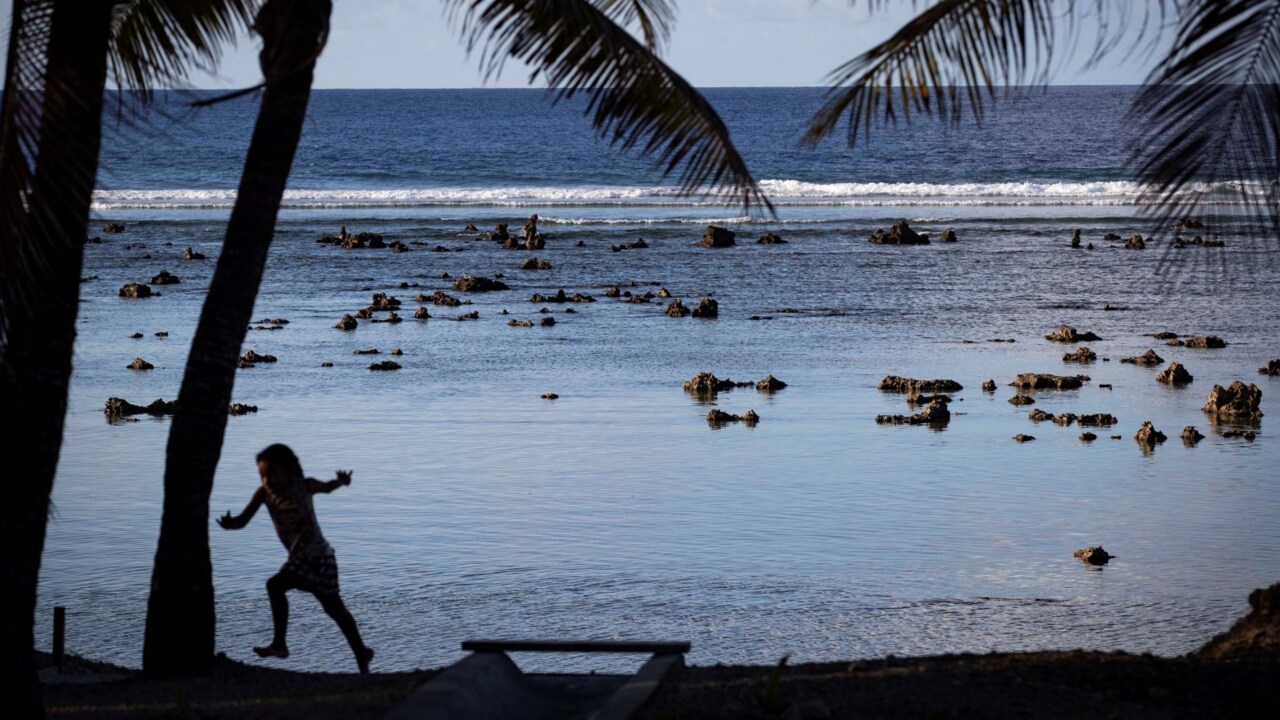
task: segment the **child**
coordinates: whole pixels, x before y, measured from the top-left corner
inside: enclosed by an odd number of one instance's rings
[[[257,463],[262,484],[241,514],[234,517],[229,512],[216,520],[226,531],[244,528],[264,502],[280,538],[290,554],[280,571],[268,580],[267,584],[274,624],[274,638],[269,646],[252,648],[259,657],[287,658],[289,654],[286,639],[289,608],[285,592],[296,589],[312,593],[318,599],[326,613],[335,620],[351,647],[361,673],[367,673],[374,651],[364,645],[354,619],[339,595],[338,569],[334,552],[321,533],[314,511],[312,494],[328,493],[351,482],[351,471],[338,471],[336,480],[325,482],[305,477],[297,457],[285,444],[273,444],[257,455]]]

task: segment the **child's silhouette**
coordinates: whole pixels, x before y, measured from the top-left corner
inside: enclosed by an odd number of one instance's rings
[[[271,645],[252,648],[261,657],[288,658],[289,652],[286,642],[289,608],[286,592],[295,589],[312,593],[338,625],[351,647],[361,673],[367,673],[374,651],[364,645],[354,619],[340,597],[337,564],[333,550],[322,535],[314,512],[312,494],[328,493],[351,482],[351,471],[338,471],[336,479],[325,482],[305,477],[296,455],[284,444],[273,444],[257,455],[261,484],[241,514],[233,517],[229,511],[216,522],[227,531],[246,526],[261,505],[266,504],[278,535],[289,553],[287,561],[267,583],[274,624],[274,637]]]

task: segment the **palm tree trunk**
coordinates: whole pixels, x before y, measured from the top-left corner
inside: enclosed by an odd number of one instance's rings
[[[39,305],[12,293],[17,281],[9,276],[0,285],[9,328],[0,373],[0,510],[5,514],[0,531],[0,696],[19,717],[38,717],[43,713],[33,654],[34,607],[51,494],[63,433],[79,296],[79,281],[92,192],[97,170],[112,0],[55,0],[46,55],[44,93],[32,185],[23,229],[12,229],[20,243],[40,243],[44,267],[7,269],[30,273],[40,281]],[[4,162],[26,162],[10,152],[17,146],[6,137]],[[5,135],[15,130],[12,118],[5,118]],[[32,250],[19,248],[19,257],[31,259]]]
[[[264,42],[259,61],[267,82],[223,247],[198,324],[187,363],[167,446],[163,514],[149,600],[143,658],[144,671],[150,674],[171,675],[203,672],[214,659],[215,616],[208,534],[209,499],[222,445],[235,376],[237,359],[248,328],[274,232],[277,215],[305,118],[316,60],[327,36],[331,0],[268,0],[257,17],[256,28]]]

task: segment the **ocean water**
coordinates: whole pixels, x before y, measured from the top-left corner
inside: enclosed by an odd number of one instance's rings
[[[881,129],[853,150],[837,140],[809,150],[796,144],[821,91],[805,89],[708,90],[778,213],[760,218],[711,198],[679,198],[646,161],[600,143],[573,103],[552,107],[539,91],[317,91],[254,316],[288,318],[284,330],[250,330],[244,347],[281,358],[238,373],[234,399],[260,406],[258,414],[230,418],[210,511],[239,511],[257,485],[253,454],[272,441],[291,444],[312,476],[354,468],[354,484],[316,501],[321,524],[338,553],[344,594],[383,670],[436,666],[458,659],[465,637],[690,639],[692,663],[764,663],[948,652],[1086,647],[1174,655],[1194,649],[1245,611],[1248,590],[1280,580],[1280,450],[1272,432],[1280,383],[1255,371],[1279,355],[1280,274],[1273,240],[1220,204],[1209,227],[1227,246],[1171,250],[1172,233],[1143,216],[1124,160],[1140,137],[1124,121],[1131,88],[1055,88],[1002,101],[981,126],[920,121]],[[71,651],[138,665],[150,570],[159,525],[167,418],[107,423],[100,408],[110,395],[141,404],[174,397],[229,211],[257,105],[246,99],[191,113],[173,96],[150,122],[109,122],[93,224],[124,222],[128,230],[87,246],[75,374],[41,582],[38,639],[46,647],[52,605],[68,606]],[[286,556],[264,514],[239,533],[211,527],[220,650],[244,661],[271,633],[264,583]],[[1092,445],[1007,403],[1014,374],[1031,371],[1092,376],[1080,391],[1036,393],[1036,409],[1119,416]],[[910,412],[904,398],[875,389],[886,374],[960,381],[947,428],[877,426],[875,415]],[[351,669],[346,643],[312,599],[295,595],[289,668]],[[1264,414],[1255,441],[1228,437],[1200,411],[1212,386],[1240,379],[1260,385]],[[714,295],[719,319],[667,318],[664,300],[634,305],[603,296],[615,284],[636,294],[665,288],[690,305]],[[789,386],[770,396],[745,387],[702,401],[680,389],[699,370],[742,381],[776,375]],[[547,249],[511,252],[462,228],[521,224],[537,212]],[[954,228],[960,242],[907,248],[869,245],[867,235],[900,219],[933,236]],[[334,330],[337,319],[368,304],[373,291],[399,297],[405,322]],[[1064,365],[1065,347],[1042,338],[1063,322],[1102,335],[1092,366]],[[314,242],[343,226],[411,244],[412,252],[345,250]],[[1151,348],[1196,378],[1184,389],[1157,384],[1154,370],[1118,362]],[[182,278],[150,300],[117,298],[121,284],[144,281],[164,268]],[[472,302],[413,321],[414,295],[442,289]],[[510,290],[466,294],[440,277],[500,273]],[[1223,336],[1227,349],[1168,348],[1147,333]],[[735,230],[739,245],[718,251],[693,247],[709,222]],[[520,658],[534,668],[614,669],[617,660]],[[760,414],[758,426],[708,426],[710,408]],[[1118,557],[1102,570],[1082,566],[1071,551],[1099,543]],[[1144,453],[1131,436],[1148,419],[1170,440]],[[561,288],[595,296],[591,304],[530,303]],[[1106,233],[1155,235],[1146,251],[1123,251]],[[368,371],[396,347],[399,372]],[[1177,439],[1186,424],[1208,436],[1193,448]],[[552,270],[519,270],[531,255],[549,260]],[[1066,247],[1075,227],[1095,251]],[[136,356],[157,366],[141,374],[124,368]],[[768,230],[789,244],[754,244]],[[643,236],[649,248],[610,251]],[[188,245],[210,259],[182,261]],[[537,327],[545,305],[557,324]]]

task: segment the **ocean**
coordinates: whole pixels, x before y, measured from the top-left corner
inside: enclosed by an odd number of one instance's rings
[[[289,319],[281,330],[250,330],[244,347],[280,360],[239,371],[234,398],[260,410],[229,421],[210,512],[240,511],[258,484],[253,455],[273,441],[292,445],[313,477],[353,468],[354,484],[316,501],[321,526],[339,556],[343,593],[383,670],[438,666],[459,659],[462,639],[488,637],[691,640],[690,663],[756,663],[1078,647],[1176,655],[1194,649],[1245,612],[1248,591],[1280,579],[1280,448],[1269,431],[1280,383],[1256,372],[1279,354],[1280,268],[1273,242],[1229,205],[1213,206],[1209,229],[1225,247],[1172,249],[1173,231],[1144,216],[1126,160],[1141,136],[1124,118],[1135,88],[1057,87],[1002,99],[979,125],[920,119],[879,129],[852,150],[838,137],[812,150],[797,143],[821,89],[708,89],[778,215],[752,216],[713,197],[681,198],[647,161],[599,142],[576,101],[553,106],[540,90],[315,91],[254,317]],[[75,371],[40,585],[37,643],[47,648],[52,606],[67,606],[69,651],[138,666],[150,573],[159,528],[167,418],[108,422],[103,401],[173,399],[225,228],[257,107],[252,97],[192,112],[180,96],[164,96],[148,120],[109,117],[91,227],[103,242],[87,245]],[[265,514],[237,533],[210,524],[220,651],[244,661],[271,633],[264,583],[286,557]],[[343,637],[314,602],[295,597],[287,668],[353,670]],[[904,396],[876,390],[885,375],[958,380],[946,429],[877,425],[876,415],[911,413]],[[1201,409],[1211,388],[1239,379],[1260,386],[1265,420],[1250,426],[1211,423]],[[789,385],[773,395],[742,387],[707,400],[684,393],[681,384],[702,370],[743,382],[773,375]],[[1031,408],[1010,405],[1012,377],[1028,371],[1092,377],[1080,390],[1037,392]],[[378,291],[401,299],[403,323],[332,327]],[[714,296],[719,318],[667,317],[665,298],[635,304],[605,295],[613,287],[637,295],[664,289],[690,306]],[[1077,439],[1083,429],[1029,421],[1031,410],[1117,415],[1092,444]],[[540,252],[506,250],[481,236],[503,222],[516,233],[535,212],[547,246]],[[936,239],[951,228],[959,241],[918,246],[874,246],[867,236],[902,219]],[[1043,339],[1063,323],[1100,335],[1092,365],[1064,364],[1068,346]],[[411,251],[348,250],[315,242],[343,227],[406,243]],[[182,280],[141,301],[117,297],[118,288],[167,270]],[[614,669],[615,659],[519,657],[526,668]],[[1150,333],[1222,336],[1223,349],[1168,347]],[[457,293],[453,278],[501,273],[508,290]],[[735,248],[696,248],[708,223],[737,233]],[[1183,388],[1153,380],[1169,362],[1182,362],[1196,379]],[[1071,552],[1095,544],[1118,556],[1102,569],[1083,565]],[[759,424],[708,425],[708,410],[759,413]],[[1147,420],[1170,440],[1147,453],[1132,438]],[[414,301],[438,289],[472,303],[452,309]],[[530,302],[560,289],[594,296],[595,303]],[[1119,362],[1151,348],[1166,361],[1156,369]],[[1147,250],[1125,250],[1105,234],[1148,236]],[[1178,437],[1191,424],[1208,437],[1189,448]],[[398,372],[368,371],[397,348]],[[530,256],[549,261],[549,270],[520,270]],[[150,372],[125,369],[135,356],[155,364]],[[1067,247],[1075,228],[1094,251]],[[126,224],[121,234],[97,233],[107,221]],[[769,231],[788,244],[756,244]],[[183,261],[187,246],[209,259]]]

